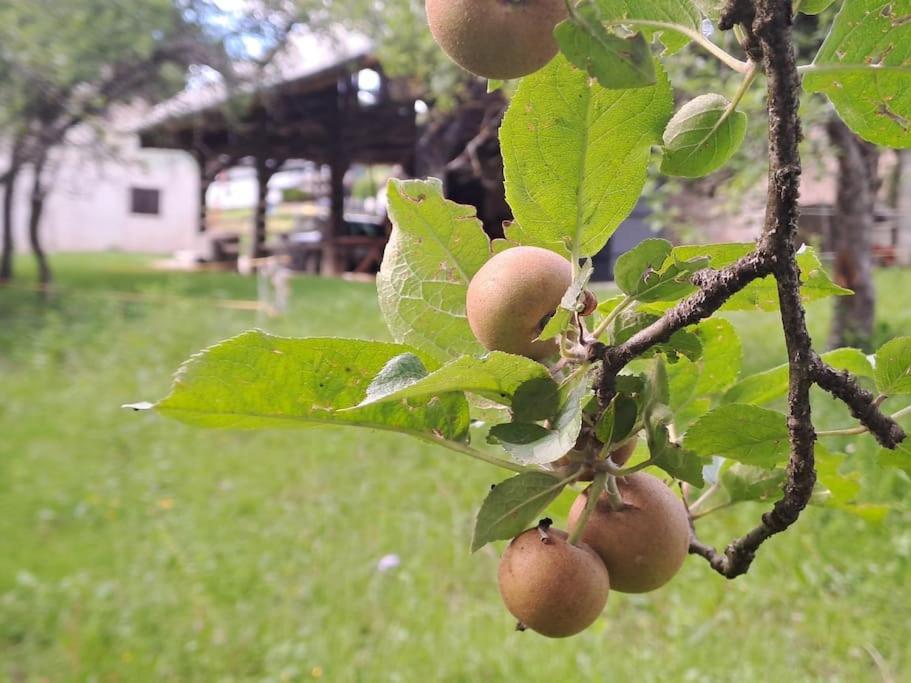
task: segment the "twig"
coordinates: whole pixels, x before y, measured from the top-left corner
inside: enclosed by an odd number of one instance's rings
[[[821,431],[817,432],[817,436],[823,437],[860,435],[872,431],[866,426],[863,425],[855,427]],[[906,407],[885,418],[891,422],[899,419],[911,413],[911,406]],[[899,430],[904,434],[904,432],[899,426]],[[894,448],[894,446],[885,446],[889,448]]]
[[[847,404],[853,415],[863,426],[853,433],[859,434],[870,431],[880,444],[887,448],[895,448],[905,437],[905,432],[895,421],[896,416],[889,417],[878,410],[882,400],[861,387],[848,372],[835,370],[814,353],[811,366],[814,380],[819,386]]]

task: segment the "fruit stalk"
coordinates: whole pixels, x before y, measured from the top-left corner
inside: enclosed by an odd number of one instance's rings
[[[596,507],[600,493],[605,487],[607,482],[614,477],[604,472],[596,475],[591,485],[585,507],[576,525],[571,531],[569,542],[574,545],[578,545],[585,530],[587,523]]]

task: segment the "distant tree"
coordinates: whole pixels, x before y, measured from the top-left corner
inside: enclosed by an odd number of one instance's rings
[[[0,150],[5,151],[5,162],[0,160],[0,187],[4,192],[0,254],[0,283],[13,277],[13,207],[17,182],[26,168],[32,170],[29,239],[38,262],[41,283],[50,282],[51,273],[40,242],[41,215],[49,188],[46,171],[53,165],[53,153],[77,127],[99,122],[115,106],[141,99],[158,100],[172,95],[185,86],[190,65],[208,65],[231,77],[233,61],[245,57],[250,44],[263,51],[280,42],[287,30],[290,15],[282,9],[285,3],[255,2],[242,12],[227,13],[213,0],[6,0],[0,7]]]

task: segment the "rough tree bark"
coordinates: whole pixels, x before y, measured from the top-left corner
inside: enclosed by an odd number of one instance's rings
[[[830,347],[855,346],[869,349],[873,334],[875,314],[875,292],[873,280],[873,230],[875,201],[879,183],[877,168],[879,153],[875,146],[860,139],[836,116],[827,123],[827,132],[836,151],[838,166],[836,205],[830,228],[830,243],[827,248],[835,254],[834,274],[837,284],[855,291],[855,295],[836,298],[829,342]]]
[[[40,229],[47,191],[43,177],[47,159],[46,151],[38,157],[33,168],[33,179],[30,200],[30,211],[28,225],[29,242],[37,263],[39,284],[42,290],[46,290],[52,279],[51,269],[45,252],[41,244],[40,235]]]
[[[8,169],[0,177],[0,185],[4,193],[3,205],[0,214],[0,223],[2,223],[2,240],[0,240],[0,284],[8,282],[13,278],[14,240],[13,226],[16,186],[22,163],[20,157],[23,142],[20,136],[14,140],[10,153]]]
[[[9,282],[13,278],[14,272],[13,268],[14,248],[15,248],[13,230],[13,211],[15,203],[15,195],[19,170],[16,166],[12,166],[4,177],[2,185],[4,193],[2,212],[2,244],[0,244],[0,284]]]

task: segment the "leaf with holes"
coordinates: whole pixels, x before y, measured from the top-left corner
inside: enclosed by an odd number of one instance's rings
[[[693,178],[705,176],[721,168],[741,146],[746,133],[747,117],[743,112],[735,111],[728,113],[730,102],[719,94],[704,94],[686,103],[671,119],[664,133],[663,155],[660,170],[666,175]]]
[[[831,101],[846,124],[861,137],[876,144],[897,148],[911,147],[911,5],[905,0],[845,0],[828,35],[803,79],[804,88],[809,92],[824,93]]]
[[[491,541],[513,538],[534,524],[539,514],[555,499],[559,496],[564,487],[563,483],[551,474],[540,472],[526,472],[506,480],[494,486],[484,501],[477,516],[470,551],[476,551]]]
[[[655,64],[652,57],[650,48],[641,34],[622,37],[608,31],[599,20],[599,13],[595,4],[579,5],[573,16],[562,22],[555,28],[554,35],[562,52],[574,65],[590,74],[605,88],[612,89],[637,88],[651,85],[656,82]]]
[[[507,198],[517,220],[506,228],[507,237],[519,243],[539,246],[582,257],[598,253],[635,205],[644,186],[651,146],[659,142],[672,108],[671,89],[666,75],[660,68],[656,85],[629,90],[605,90],[559,55],[548,66],[522,80],[506,114],[500,130]]]
[[[411,345],[443,361],[465,354],[480,355],[484,350],[476,340],[467,322],[465,307],[467,288],[471,278],[490,256],[490,244],[473,207],[460,205],[443,198],[441,181],[434,179],[424,181],[392,179],[388,186],[389,214],[394,226],[377,279],[380,308],[392,335],[397,341]]]
[[[609,26],[626,26],[633,30],[640,31],[651,39],[657,37],[665,46],[667,54],[674,53],[689,43],[691,39],[681,31],[700,31],[701,18],[698,10],[690,0],[595,0],[600,20]]]

